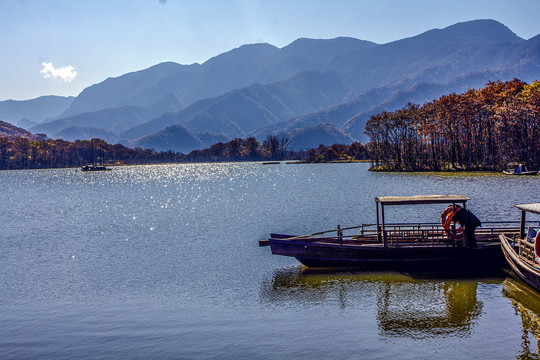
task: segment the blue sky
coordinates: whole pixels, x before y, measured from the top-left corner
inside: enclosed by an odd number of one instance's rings
[[[442,28],[459,22],[477,19],[494,19],[506,25],[519,36],[527,39],[540,34],[540,0],[380,0],[374,1],[350,0],[109,0],[0,0],[0,39],[3,50],[0,59],[0,100],[12,99],[23,100],[45,95],[76,95],[86,87],[112,77],[143,69],[161,62],[172,61],[183,64],[201,63],[216,55],[247,43],[266,42],[282,48],[299,37],[318,38],[330,38],[345,36],[384,43],[415,35],[434,28]]]

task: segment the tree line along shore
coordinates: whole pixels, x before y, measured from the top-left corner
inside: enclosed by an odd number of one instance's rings
[[[472,89],[462,94],[449,94],[421,106],[412,104],[391,112],[386,111],[371,116],[364,131],[370,137],[366,146],[358,142],[348,145],[337,144],[298,151],[287,150],[288,138],[269,135],[262,143],[253,137],[245,139],[237,138],[225,143],[220,142],[202,150],[194,150],[187,154],[165,151],[158,152],[151,149],[131,148],[118,144],[109,144],[99,139],[70,141],[50,139],[40,133],[30,138],[22,136],[0,136],[0,170],[79,167],[91,163],[94,152],[94,161],[112,165],[156,164],[165,163],[298,160],[302,162],[313,163],[360,161],[371,160],[372,170],[391,171],[497,170],[501,170],[510,162],[521,162],[537,169],[540,164],[540,80],[531,84],[515,79],[507,82],[488,82],[484,88],[477,90]]]
[[[117,166],[124,165],[178,163],[256,161],[307,160],[315,162],[365,160],[369,158],[365,146],[359,143],[354,143],[348,146],[339,144],[328,146],[321,145],[316,149],[293,151],[287,150],[287,139],[272,135],[267,137],[262,143],[252,137],[245,139],[234,139],[226,143],[219,142],[203,150],[194,150],[187,154],[165,151],[158,152],[151,149],[135,148],[129,148],[119,144],[109,144],[100,139],[70,141],[49,139],[42,135],[31,139],[24,137],[0,137],[0,170],[57,168],[80,167],[92,163],[92,153],[94,162]]]
[[[462,94],[449,94],[421,106],[410,104],[399,110],[372,115],[364,130],[371,140],[367,145],[374,169],[394,171],[486,170],[500,170],[511,162],[520,162],[537,169],[540,165],[540,81],[529,84],[517,79],[506,82],[488,82],[485,87],[478,90],[471,89]]]

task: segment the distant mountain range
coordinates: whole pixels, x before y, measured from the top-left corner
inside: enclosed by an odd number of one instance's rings
[[[9,118],[2,111],[7,102],[0,102],[0,119],[18,121],[24,118],[42,123],[33,125],[28,121],[19,122],[33,132],[67,139],[99,137],[126,145],[185,152],[237,137],[254,136],[260,140],[271,134],[278,134],[290,140],[289,147],[295,149],[367,140],[363,130],[370,115],[386,110],[394,110],[411,102],[422,104],[449,92],[460,92],[483,86],[488,80],[509,80],[516,77],[528,82],[540,78],[540,35],[525,41],[502,24],[492,20],[475,20],[425,32],[419,35],[385,44],[379,44],[351,38],[339,38],[327,40],[299,39],[281,49],[268,44],[245,45],[215,57],[202,64],[182,65],[170,62],[159,64],[147,69],[108,79],[85,89],[75,98],[65,98],[62,106],[56,106],[54,114],[38,117],[28,113],[10,113]]]
[[[40,123],[49,118],[51,118],[63,112],[70,107],[75,97],[43,96],[35,99],[19,101],[15,100],[10,100],[0,101],[0,119],[17,125],[22,119],[26,125],[30,125]]]

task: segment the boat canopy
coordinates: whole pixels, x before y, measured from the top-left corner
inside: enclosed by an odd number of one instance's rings
[[[413,196],[388,196],[376,197],[374,200],[382,205],[403,205],[424,204],[455,203],[461,203],[465,204],[469,197],[462,195],[417,195]]]
[[[533,213],[540,214],[540,203],[531,203],[529,204],[523,204],[513,205],[517,208],[523,211],[525,211]]]
[[[379,242],[383,242],[385,249],[388,245],[387,238],[387,233],[385,229],[386,226],[385,221],[385,210],[384,212],[385,205],[405,205],[428,204],[452,204],[461,203],[465,209],[465,203],[470,199],[466,196],[462,195],[417,195],[413,196],[384,196],[375,198],[377,223],[377,237]],[[381,210],[379,214],[379,203],[381,206]],[[382,228],[380,225],[380,220],[382,220]]]

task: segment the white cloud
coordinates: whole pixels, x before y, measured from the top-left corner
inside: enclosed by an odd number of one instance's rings
[[[63,82],[70,82],[77,76],[77,72],[75,71],[74,67],[70,65],[65,67],[55,68],[52,63],[42,62],[43,69],[39,72],[43,74],[45,78],[53,78]]]

